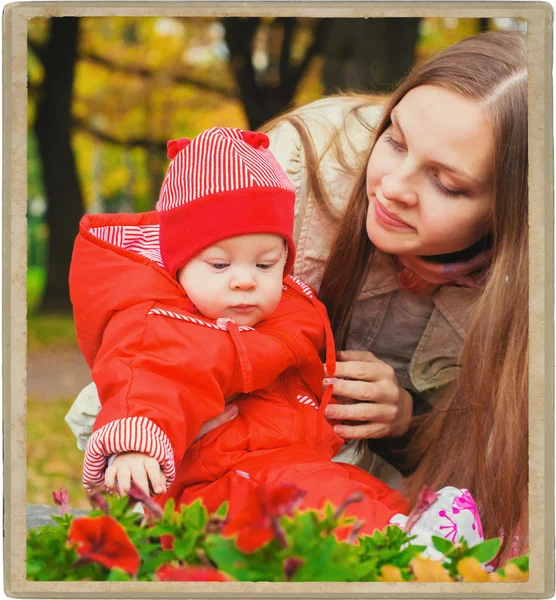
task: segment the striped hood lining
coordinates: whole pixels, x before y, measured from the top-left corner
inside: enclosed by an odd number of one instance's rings
[[[158,224],[134,226],[130,225],[118,225],[98,227],[93,227],[89,229],[90,233],[103,241],[136,253],[154,262],[163,269],[164,265],[160,254],[159,232],[160,228]]]

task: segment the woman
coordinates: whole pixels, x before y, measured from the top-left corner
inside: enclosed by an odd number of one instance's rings
[[[316,289],[329,312],[341,357],[334,383],[334,393],[347,399],[345,404],[329,407],[328,417],[345,421],[335,429],[345,440],[359,439],[411,477],[405,482],[411,500],[424,483],[436,490],[448,484],[469,489],[479,505],[486,538],[504,533],[504,555],[519,528],[519,550],[527,546],[527,358],[528,338],[527,179],[527,82],[525,37],[513,32],[494,32],[467,39],[451,47],[411,73],[381,110],[365,97],[335,97],[322,100],[280,117],[267,127],[273,151],[297,190],[295,240],[298,253],[293,273]],[[205,426],[207,430],[234,415],[233,409]]]

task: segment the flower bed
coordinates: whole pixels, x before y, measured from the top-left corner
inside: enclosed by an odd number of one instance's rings
[[[370,536],[357,536],[361,524],[342,515],[345,505],[362,499],[355,493],[336,509],[329,504],[320,511],[296,509],[305,492],[289,484],[259,486],[247,500],[223,504],[216,513],[209,515],[200,500],[174,511],[173,501],[168,502],[163,510],[150,498],[133,485],[129,497],[118,498],[93,491],[90,498],[94,508],[86,517],[75,517],[67,513],[68,499],[66,489],[52,494],[62,516],[53,516],[54,524],[29,530],[27,541],[27,576],[29,580],[52,581],[92,580],[97,581],[352,581],[480,581],[526,581],[528,577],[528,556],[516,558],[495,571],[487,572],[483,565],[494,558],[500,546],[500,539],[489,540],[470,548],[463,539],[456,544],[442,538],[433,538],[434,547],[445,555],[441,562],[420,556],[425,547],[412,544],[414,538],[397,526],[388,526]],[[144,506],[144,519],[131,509],[138,501]],[[420,516],[414,512],[412,523]]]

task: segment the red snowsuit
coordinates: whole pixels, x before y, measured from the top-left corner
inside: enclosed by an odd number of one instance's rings
[[[102,483],[108,455],[131,450],[146,452],[158,460],[170,486],[157,500],[163,503],[171,496],[178,503],[189,503],[200,496],[210,512],[230,496],[230,487],[242,476],[257,482],[287,482],[308,491],[301,506],[319,508],[327,499],[337,506],[353,491],[362,490],[366,500],[348,506],[347,513],[365,521],[363,532],[383,527],[395,513],[407,513],[408,505],[403,496],[356,466],[330,462],[343,443],[322,414],[332,392],[322,392],[323,365],[319,352],[326,347],[328,373],[332,376],[335,365],[333,342],[325,309],[308,286],[288,276],[284,280],[282,300],[275,312],[254,328],[213,321],[200,315],[186,296],[182,287],[161,268],[156,212],[133,215],[87,215],[82,219],[70,270],[70,291],[79,345],[91,369],[102,405],[85,453],[84,481]],[[193,442],[203,422],[221,413],[231,397],[239,409],[238,417]]]

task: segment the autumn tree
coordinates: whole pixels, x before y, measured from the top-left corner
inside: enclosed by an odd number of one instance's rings
[[[330,19],[329,28],[324,46],[324,65],[323,76],[326,94],[346,90],[380,92],[388,92],[407,74],[414,64],[415,50],[418,38],[418,29],[421,19],[417,18],[345,19],[336,18]]]
[[[77,51],[79,24],[79,17],[52,19],[49,39],[44,47],[34,49],[43,64],[45,76],[38,100],[35,124],[47,200],[46,218],[49,229],[49,248],[47,266],[48,277],[40,308],[41,312],[68,312],[71,308],[69,297],[68,275],[70,259],[79,221],[84,212],[82,198],[71,143],[71,108]]]

